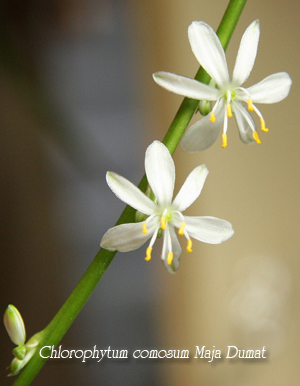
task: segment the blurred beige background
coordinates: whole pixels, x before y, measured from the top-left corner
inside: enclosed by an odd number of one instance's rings
[[[145,363],[145,373],[133,363],[126,363],[116,370],[125,375],[123,384],[176,386],[221,385],[259,386],[269,384],[276,386],[299,384],[298,354],[300,337],[299,320],[300,306],[299,265],[299,153],[300,133],[298,129],[299,39],[300,5],[298,1],[248,0],[227,51],[229,69],[231,73],[242,33],[253,20],[260,19],[261,35],[256,63],[246,85],[250,85],[275,72],[284,71],[289,73],[294,83],[287,99],[275,105],[259,105],[270,133],[259,133],[262,144],[247,146],[240,142],[235,122],[230,120],[227,149],[221,148],[221,138],[208,150],[200,154],[184,154],[179,147],[175,154],[177,173],[177,190],[194,166],[205,163],[210,172],[200,198],[186,213],[219,217],[231,222],[235,230],[234,237],[222,245],[206,245],[194,241],[192,254],[183,253],[180,268],[175,276],[165,272],[157,256],[149,266],[143,262],[144,249],[139,250],[133,257],[119,254],[74,325],[63,340],[70,348],[106,344],[105,334],[125,336],[137,347],[168,349],[190,349],[191,359]],[[50,118],[34,100],[36,79],[31,82],[29,97],[25,99],[22,90],[24,84],[18,67],[7,75],[5,59],[1,72],[1,119],[4,130],[1,154],[1,235],[2,239],[1,304],[4,312],[7,302],[17,305],[29,326],[29,335],[42,328],[51,318],[77,282],[98,249],[98,243],[105,229],[102,219],[112,217],[108,208],[117,205],[104,183],[104,172],[89,166],[91,154],[78,151],[81,136],[69,137],[70,131],[56,133],[71,161],[60,148],[55,148],[52,137],[41,138],[42,129],[64,119],[82,133],[85,126],[74,119],[68,122],[70,112]],[[199,66],[191,51],[186,30],[193,20],[203,20],[216,29],[228,3],[222,0],[200,1],[193,0],[107,1],[85,1],[77,6],[68,1],[44,3],[43,15],[50,15],[48,22],[39,26],[42,37],[51,32],[50,39],[34,39],[26,29],[23,38],[31,37],[22,54],[35,59],[33,66],[22,59],[22,64],[39,73],[42,59],[37,54],[46,40],[51,54],[53,37],[62,33],[71,47],[77,39],[83,42],[99,16],[93,10],[98,8],[103,30],[101,42],[108,42],[116,23],[125,22],[130,49],[124,54],[127,73],[135,76],[131,87],[138,96],[129,101],[138,110],[137,131],[130,131],[131,123],[126,126],[124,137],[126,143],[116,144],[119,159],[109,154],[111,141],[115,138],[114,130],[120,123],[113,118],[119,112],[127,120],[124,98],[117,99],[109,124],[96,116],[94,120],[106,136],[103,142],[93,142],[91,135],[85,147],[94,145],[93,152],[97,153],[96,162],[137,182],[142,174],[144,151],[147,145],[155,139],[162,139],[183,99],[158,87],[150,77],[153,72],[163,70],[193,77]],[[113,373],[76,363],[69,366],[59,364],[47,364],[35,382],[48,385],[83,384],[112,384]],[[221,349],[224,357],[228,344],[243,349],[267,349],[268,360],[256,362],[216,360],[212,363],[193,358],[196,346]],[[82,188],[78,188],[78,201],[70,201],[70,207],[59,206],[62,212],[53,211],[57,187],[69,189],[69,179],[78,174]],[[102,218],[99,223],[89,222],[84,227],[62,219],[66,210],[72,211],[72,206],[80,206],[82,223],[94,210]],[[8,353],[11,347],[6,336],[1,345],[1,362],[3,370],[10,360]],[[138,330],[140,313],[134,313],[137,309],[142,311],[146,329],[130,336],[129,329]],[[124,166],[131,151],[131,140],[140,153]],[[107,92],[104,100],[97,100],[97,106],[109,104],[113,97]],[[115,330],[106,319],[108,314],[121,323]],[[15,1],[21,21],[24,10],[22,2]],[[91,69],[101,64],[100,56],[91,61]],[[63,53],[67,46],[65,39],[58,49]],[[7,17],[7,2],[3,2],[2,9]],[[117,284],[112,295],[109,281]],[[112,55],[106,61],[115,69]],[[53,169],[60,172],[60,178],[54,177]],[[81,104],[89,97],[88,87]],[[140,297],[134,304],[132,298],[140,293]],[[104,328],[104,338],[96,331]],[[92,183],[86,188],[84,184],[91,179]],[[52,61],[46,72],[52,72]],[[133,317],[125,324],[129,313]],[[115,13],[121,18],[114,22]],[[97,208],[100,201],[104,208]]]
[[[298,1],[268,1],[248,0],[227,51],[229,70],[232,71],[241,36],[248,25],[255,19],[260,19],[261,35],[256,63],[246,84],[251,85],[275,72],[286,71],[292,76],[293,84],[289,97],[282,102],[274,105],[259,105],[269,128],[269,133],[259,135],[263,144],[246,146],[240,142],[235,121],[230,121],[227,149],[221,148],[221,138],[209,149],[202,153],[186,155],[179,148],[175,155],[178,174],[177,179],[179,187],[190,170],[198,164],[205,163],[210,171],[201,196],[188,212],[194,214],[215,216],[231,221],[235,230],[234,238],[219,246],[206,245],[194,242],[194,254],[184,254],[181,259],[181,266],[176,276],[171,278],[160,272],[167,284],[162,305],[161,330],[167,345],[173,348],[188,348],[195,353],[195,346],[220,349],[225,357],[228,345],[234,345],[242,349],[261,349],[264,345],[268,352],[268,360],[251,363],[242,360],[231,363],[227,359],[211,364],[195,358],[188,363],[175,363],[165,367],[164,385],[249,385],[297,385],[300,379],[298,356],[300,339],[299,320],[299,224],[299,140],[299,95],[297,88],[299,81],[299,16],[300,6]],[[193,77],[197,69],[197,62],[190,49],[186,31],[192,20],[203,20],[216,29],[227,2],[214,0],[209,2],[189,1],[165,1],[154,6],[152,10],[157,26],[155,36],[148,37],[157,56],[153,70],[163,70]],[[181,98],[149,84],[149,88],[155,95],[155,108],[161,112],[154,124],[160,136],[174,115]]]

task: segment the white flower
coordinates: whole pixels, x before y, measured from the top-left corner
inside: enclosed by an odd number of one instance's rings
[[[153,74],[154,80],[161,86],[175,93],[191,98],[199,100],[216,101],[211,113],[190,127],[182,141],[183,151],[190,152],[205,150],[214,143],[222,127],[223,129],[223,147],[227,146],[227,137],[228,117],[234,115],[238,126],[241,140],[247,144],[255,142],[260,143],[253,119],[241,102],[246,102],[249,111],[254,111],[259,117],[262,131],[267,132],[263,116],[254,103],[275,103],[281,101],[288,95],[292,81],[287,73],[281,72],[271,75],[249,88],[241,87],[248,78],[255,61],[259,37],[259,21],[257,20],[250,24],[242,37],[233,72],[232,80],[230,80],[224,51],[218,37],[211,27],[205,23],[195,21],[189,26],[188,34],[191,47],[197,59],[201,65],[212,78],[211,85],[206,85],[196,80],[165,72],[158,72]]]
[[[107,183],[116,196],[129,205],[148,216],[144,221],[135,223],[123,224],[113,227],[106,232],[101,241],[101,246],[106,249],[112,251],[116,250],[126,252],[137,249],[150,238],[150,242],[146,252],[146,261],[150,260],[153,245],[161,229],[163,233],[163,244],[161,257],[167,270],[173,274],[178,268],[181,248],[174,228],[179,228],[178,233],[187,239],[187,251],[192,253],[192,242],[191,237],[206,243],[215,244],[221,243],[231,237],[234,232],[230,223],[224,220],[212,217],[197,217],[183,216],[181,212],[190,206],[199,196],[208,173],[205,165],[198,166],[191,172],[174,200],[172,201],[175,179],[175,166],[172,158],[167,148],[160,141],[155,141],[146,149],[145,162],[145,169],[149,184],[156,198],[155,203],[139,189],[124,177],[112,172],[107,172]]]

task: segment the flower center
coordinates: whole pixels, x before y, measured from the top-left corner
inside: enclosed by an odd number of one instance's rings
[[[259,144],[261,143],[258,134],[255,129],[255,126],[252,121],[242,107],[239,107],[240,100],[243,100],[237,92],[242,92],[242,94],[246,95],[247,101],[247,107],[248,111],[254,111],[258,116],[260,120],[261,128],[262,132],[268,132],[268,130],[265,126],[265,121],[261,113],[258,109],[254,104],[248,91],[241,87],[237,87],[233,89],[224,89],[219,100],[218,100],[210,114],[210,121],[215,123],[216,119],[214,112],[216,107],[218,103],[223,98],[226,102],[226,108],[224,116],[223,132],[222,137],[222,146],[224,149],[227,145],[227,138],[228,118],[233,117],[232,104],[234,104],[234,108],[238,109],[241,114],[248,124],[252,131],[254,140]]]
[[[170,222],[172,218],[172,214],[166,209],[165,209],[162,214],[160,221],[162,231],[163,230],[165,230],[167,225],[167,223],[169,223]]]
[[[181,220],[180,226],[178,232],[179,235],[186,237],[187,241],[187,248],[186,248],[188,252],[192,252],[192,241],[189,236],[186,230],[186,224],[184,220],[184,216],[180,212],[173,209],[169,207],[170,208],[164,208],[160,214],[158,213],[149,217],[146,221],[142,223],[142,234],[148,234],[147,223],[151,217],[156,216],[160,216],[159,222],[152,236],[148,247],[146,251],[146,255],[145,260],[150,262],[151,258],[152,248],[155,241],[158,236],[159,238],[159,232],[165,231],[168,232],[166,229],[168,225],[172,220],[173,216],[175,213],[180,216]],[[167,245],[168,250],[167,259],[167,264],[170,265],[172,264],[174,254],[172,250],[171,240],[168,233],[168,241]]]
[[[231,103],[229,102],[236,100],[236,91],[233,89],[227,89],[225,93],[224,94],[224,99],[226,99],[227,103]]]
[[[149,222],[149,219],[154,217],[155,216],[160,216],[160,226],[157,226],[154,232],[153,233],[150,243],[146,251],[146,255],[145,260],[147,261],[151,260],[151,255],[153,247],[154,241],[155,243],[156,238],[161,236],[161,232],[166,229],[167,225],[172,219],[172,213],[169,208],[163,208],[162,212],[155,214],[157,215],[152,215],[148,217],[146,221],[142,223],[142,233],[147,235],[148,231],[147,226],[147,222]],[[172,264],[173,256],[172,247],[170,244],[169,249],[169,251],[167,257],[167,261],[170,266]]]

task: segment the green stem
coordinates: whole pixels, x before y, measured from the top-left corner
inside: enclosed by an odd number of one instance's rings
[[[30,361],[15,381],[13,386],[25,386],[30,384],[37,374],[47,359],[43,358],[39,355],[40,348],[46,346],[56,346],[60,341],[71,325],[95,288],[117,252],[110,252],[104,249],[100,249],[80,281],[64,304],[46,328],[41,333],[42,337],[39,347]],[[173,154],[179,143],[198,105],[198,101],[187,98],[185,98],[182,103],[170,127],[163,140],[163,142],[168,148],[171,154]],[[231,0],[226,10],[217,32],[224,49],[226,49],[244,6],[247,0]],[[135,210],[127,205],[116,224],[134,222],[135,218]],[[211,80],[209,76],[201,67],[194,78],[206,84]],[[147,180],[145,174],[138,187],[144,192],[147,187]],[[46,351],[43,349],[43,355],[46,356]]]

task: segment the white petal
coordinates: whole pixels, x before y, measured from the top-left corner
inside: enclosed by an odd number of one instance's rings
[[[225,54],[223,48],[217,35],[209,25],[203,22],[194,21],[189,27],[188,34],[191,47],[197,59],[201,65],[217,84],[221,88],[222,85],[229,82],[229,77]]]
[[[132,207],[143,213],[148,214],[146,215],[152,214],[156,207],[155,203],[148,197],[138,188],[127,179],[113,172],[107,172],[106,177],[107,182],[109,186],[118,198]]]
[[[137,249],[147,241],[153,234],[155,230],[155,223],[151,222],[147,223],[148,234],[143,234],[142,229],[143,222],[138,223],[122,224],[109,229],[104,235],[100,243],[101,247],[111,251],[117,250],[121,252],[126,252],[131,251]]]
[[[204,164],[197,167],[190,173],[173,202],[174,207],[180,212],[184,211],[187,208],[197,199],[200,194],[207,176],[209,172]]]
[[[234,102],[232,103],[233,107],[233,111],[239,131],[240,139],[246,144],[251,144],[255,142],[254,138],[253,137],[253,132],[255,129],[255,123],[250,115],[246,109],[238,102]]]
[[[155,141],[147,148],[145,158],[145,168],[148,181],[154,193],[156,198],[159,205],[167,204],[171,203],[173,194],[175,178],[175,167],[174,162],[166,146],[159,141]]]
[[[175,231],[173,227],[169,226],[168,228],[167,235],[168,240],[164,239],[164,243],[167,242],[165,243],[171,242],[173,255],[173,259],[171,264],[169,265],[167,262],[167,258],[168,252],[166,248],[163,248],[164,253],[165,254],[160,257],[162,257],[163,263],[168,272],[174,274],[177,270],[179,267],[180,262],[180,258],[182,250]],[[163,236],[166,237],[166,234]]]
[[[250,95],[253,102],[260,103],[275,103],[280,101],[284,99],[289,93],[292,81],[289,75],[285,72],[281,72],[269,76],[264,79],[260,82],[246,89]],[[244,101],[247,98],[243,98]]]
[[[210,121],[210,114],[209,114],[198,121],[188,129],[185,135],[182,140],[181,145],[183,151],[191,153],[205,150],[211,146],[216,140],[223,125],[224,121],[224,110],[223,103],[219,103],[219,105],[215,113],[216,119],[215,123]]]
[[[187,97],[199,100],[203,99],[212,101],[218,99],[220,91],[215,88],[211,87],[196,80],[170,73],[166,72],[158,72],[153,74],[153,78],[157,84],[174,93]]]
[[[239,86],[243,84],[248,78],[253,67],[256,57],[259,39],[260,31],[259,24],[259,20],[255,20],[257,21],[252,22],[245,32],[241,40],[241,41],[234,69],[233,74],[232,82]]]
[[[200,241],[211,244],[218,244],[230,238],[234,233],[232,226],[228,221],[212,217],[198,217],[184,216],[186,224],[186,230],[189,235],[194,238]]]

